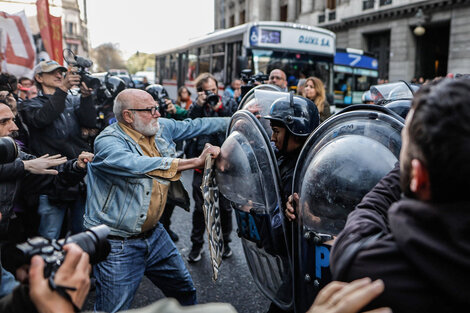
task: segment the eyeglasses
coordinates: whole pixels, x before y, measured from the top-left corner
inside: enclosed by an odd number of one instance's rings
[[[127,109],[130,111],[135,111],[146,112],[150,112],[151,115],[155,115],[158,110],[159,110],[159,106],[157,105],[154,106],[154,107],[143,109]]]
[[[279,80],[284,80],[284,78],[280,76],[270,76],[269,79],[272,80],[276,80],[274,79]]]

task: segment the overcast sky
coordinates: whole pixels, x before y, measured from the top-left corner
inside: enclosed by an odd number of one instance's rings
[[[100,44],[109,42],[118,43],[126,59],[137,51],[141,52],[152,53],[167,49],[186,42],[190,39],[213,31],[214,25],[214,0],[87,0],[88,22],[88,29],[91,45],[94,48]]]

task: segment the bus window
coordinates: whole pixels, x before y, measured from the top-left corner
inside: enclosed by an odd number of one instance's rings
[[[199,59],[198,76],[200,73],[209,72],[210,72],[210,46],[204,46],[206,47],[201,47],[200,52]]]
[[[224,61],[225,53],[224,44],[217,44],[213,46],[212,60],[211,64],[212,64],[211,72],[217,80],[220,83],[224,83],[225,80],[224,75]]]
[[[191,81],[192,81],[196,78],[197,74],[197,49],[191,49],[190,51],[189,49],[188,60],[188,67],[186,76],[186,80]]]
[[[170,58],[170,75],[169,75],[171,80],[177,80],[178,62],[178,54],[176,53],[177,54],[172,54]]]

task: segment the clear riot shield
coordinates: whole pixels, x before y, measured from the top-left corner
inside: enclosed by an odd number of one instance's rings
[[[372,98],[375,104],[380,105],[384,105],[390,102],[398,100],[408,99],[412,99],[414,94],[418,87],[415,85],[410,85],[404,81],[397,82],[378,85],[371,86],[370,90]]]
[[[286,240],[284,235],[283,226],[281,194],[279,172],[275,155],[271,147],[270,140],[259,120],[251,113],[241,109],[233,115],[227,134],[227,138],[221,148],[221,153],[216,162],[216,179],[220,192],[232,202],[238,226],[238,234],[241,239],[248,266],[256,284],[264,294],[281,308],[288,309],[293,306],[291,265],[288,257]],[[282,92],[277,94],[282,97]]]
[[[386,108],[373,105],[361,105],[349,107],[326,121],[308,138],[299,157],[294,174],[293,193],[297,192],[300,198],[296,210],[298,214],[297,232],[294,247],[294,288],[296,312],[305,312],[312,304],[319,290],[332,280],[329,267],[329,257],[332,241],[337,234],[343,229],[347,216],[360,201],[365,194],[374,187],[376,183],[392,169],[398,160],[401,146],[401,130],[404,126],[402,118]]]
[[[282,92],[280,91],[282,90],[278,86],[270,84],[261,84],[250,89],[240,102],[239,107],[238,105],[238,110],[245,109],[246,109],[246,104],[252,100],[255,96],[254,92],[257,90],[276,91]]]

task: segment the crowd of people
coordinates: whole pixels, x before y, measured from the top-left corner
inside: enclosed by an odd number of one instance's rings
[[[0,311],[5,312],[71,312],[82,307],[90,287],[90,276],[95,279],[96,290],[95,311],[115,312],[129,309],[143,276],[148,277],[167,297],[176,299],[182,306],[197,305],[197,295],[191,276],[175,244],[180,237],[170,229],[172,211],[177,205],[189,209],[189,200],[180,181],[182,171],[193,170],[192,195],[194,202],[191,236],[192,247],[186,257],[189,263],[199,262],[202,257],[205,227],[201,188],[202,172],[206,157],[218,158],[231,117],[239,108],[243,80],[234,80],[220,97],[218,80],[209,73],[201,73],[195,81],[197,96],[184,86],[178,89],[177,99],[172,100],[161,85],[147,85],[144,90],[123,87],[118,81],[108,86],[107,108],[97,102],[96,93],[84,83],[74,68],[66,68],[51,59],[35,66],[33,79],[2,73],[0,84],[0,138],[13,137],[20,151],[17,158],[0,166],[1,217],[0,226],[1,252]],[[465,274],[469,267],[467,196],[465,179],[470,173],[466,161],[470,156],[470,129],[467,122],[470,117],[470,80],[466,78],[448,78],[426,84],[415,96],[402,133],[403,142],[399,164],[368,193],[349,216],[345,227],[334,241],[331,257],[331,270],[335,280],[320,292],[309,312],[357,312],[366,306],[379,312],[450,312],[469,305],[470,290],[465,281]],[[299,198],[290,194],[296,161],[307,138],[331,113],[323,82],[314,76],[299,80],[297,95],[285,103],[285,99],[273,102],[265,118],[270,121],[271,135],[281,176],[283,199],[288,199],[285,210],[278,213],[293,224],[297,217],[293,203]],[[89,256],[74,244],[66,245],[65,260],[53,277],[44,278],[44,261],[38,256],[32,257],[28,272],[13,256],[14,245],[36,235],[53,240],[102,224],[109,226],[110,252],[106,259],[90,268]],[[221,193],[219,203],[224,244],[222,258],[231,258],[232,205]],[[273,69],[265,83],[275,85],[282,92],[288,92],[286,74],[280,69]],[[235,312],[230,305],[215,304],[195,307],[202,311]],[[154,305],[171,307],[172,313],[182,309],[175,302]],[[105,108],[107,123],[101,127],[96,124]],[[268,312],[280,312],[273,303]]]

